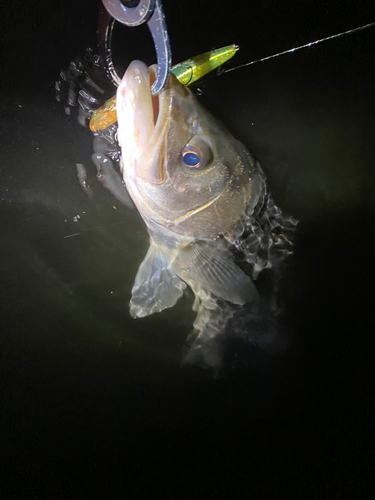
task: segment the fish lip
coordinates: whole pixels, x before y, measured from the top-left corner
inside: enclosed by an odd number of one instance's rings
[[[129,177],[153,184],[162,184],[166,177],[166,169],[165,160],[167,133],[169,126],[171,88],[170,84],[157,96],[153,96],[151,90],[152,82],[156,79],[157,71],[157,65],[148,67],[141,61],[135,60],[130,63],[117,90],[118,139],[122,152],[123,178]]]
[[[149,83],[150,77],[147,66],[142,61],[132,61],[128,67],[117,90],[116,104],[117,110],[119,141],[124,143],[128,151],[132,149],[130,156],[134,161],[138,155],[136,151],[140,152],[144,147],[153,131],[154,124],[151,118],[153,112],[151,100],[149,93]]]
[[[166,95],[169,95],[168,88],[166,88],[158,95],[153,95],[151,89],[153,84],[157,78],[157,65],[155,64],[148,67],[146,64],[141,61],[133,61],[128,69],[134,77],[130,79],[130,84],[129,88],[138,86],[138,88],[143,90],[145,96],[148,92],[152,108],[153,118],[153,125],[152,129],[148,131],[149,139],[144,145],[145,149],[152,139],[153,135],[155,135],[156,131],[160,129],[160,123],[161,116],[165,114],[165,109],[168,106],[162,106],[166,100],[168,104],[169,98],[165,99]],[[150,112],[149,103],[142,100],[137,103],[138,106],[143,109],[145,113]],[[142,123],[140,113],[137,117],[138,126]],[[160,112],[164,110],[164,114]]]
[[[147,87],[149,91],[151,99],[152,109],[154,116],[154,127],[145,146],[147,149],[147,145],[152,141],[154,136],[161,132],[169,115],[169,102],[170,88],[168,84],[159,95],[152,95],[151,87],[157,78],[157,66],[158,65],[154,64],[148,67],[144,63],[139,61],[139,65],[140,69],[144,71],[147,69],[148,77]],[[143,81],[143,85],[146,85],[146,81]]]
[[[148,138],[138,159],[137,164],[135,169],[137,177],[143,181],[155,185],[163,184],[166,179],[166,147],[167,133],[169,126],[169,117],[171,112],[170,103],[171,90],[169,85],[158,95],[152,95],[151,88],[157,77],[157,66],[153,65],[146,69],[148,72],[147,90],[149,93],[149,97],[152,108],[153,122]],[[146,79],[141,83],[146,86]],[[147,112],[151,112],[150,107]],[[143,70],[146,68],[144,64]]]

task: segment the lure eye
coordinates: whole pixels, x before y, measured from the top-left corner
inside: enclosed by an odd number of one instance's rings
[[[192,171],[200,171],[204,169],[211,160],[211,151],[207,143],[201,138],[193,137],[185,147],[182,151],[182,165]]]

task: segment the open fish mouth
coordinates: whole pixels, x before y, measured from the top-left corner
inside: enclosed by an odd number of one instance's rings
[[[135,166],[136,175],[143,180],[155,184],[160,184],[164,181],[165,175],[161,152],[164,145],[169,112],[169,91],[168,87],[158,96],[151,95],[151,87],[156,78],[157,70],[156,64],[148,68],[142,61],[133,61],[128,67],[117,91],[117,109],[119,129],[118,134],[119,140],[122,150],[125,154],[125,163]],[[156,157],[160,158],[159,162],[155,161]]]

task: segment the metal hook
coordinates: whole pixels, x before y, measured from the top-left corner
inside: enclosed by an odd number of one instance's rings
[[[167,82],[171,65],[171,52],[168,33],[164,13],[162,7],[161,0],[140,0],[138,4],[133,0],[122,0],[122,4],[120,0],[102,0],[105,7],[112,17],[123,24],[133,27],[147,22],[150,31],[153,39],[157,57],[157,77],[151,89],[153,95],[159,94],[164,88]]]

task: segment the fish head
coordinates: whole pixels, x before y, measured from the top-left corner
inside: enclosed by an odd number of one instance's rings
[[[191,91],[183,86],[172,73],[164,90],[157,96],[152,95],[151,86],[156,79],[157,66],[148,67],[140,61],[133,61],[129,66],[117,91],[118,138],[121,149],[121,166],[124,182],[137,208],[148,225],[167,228],[179,235],[197,238],[215,238],[218,234],[233,230],[251,200],[257,201],[260,190],[260,179],[257,173],[256,162],[243,145],[203,108]]]

